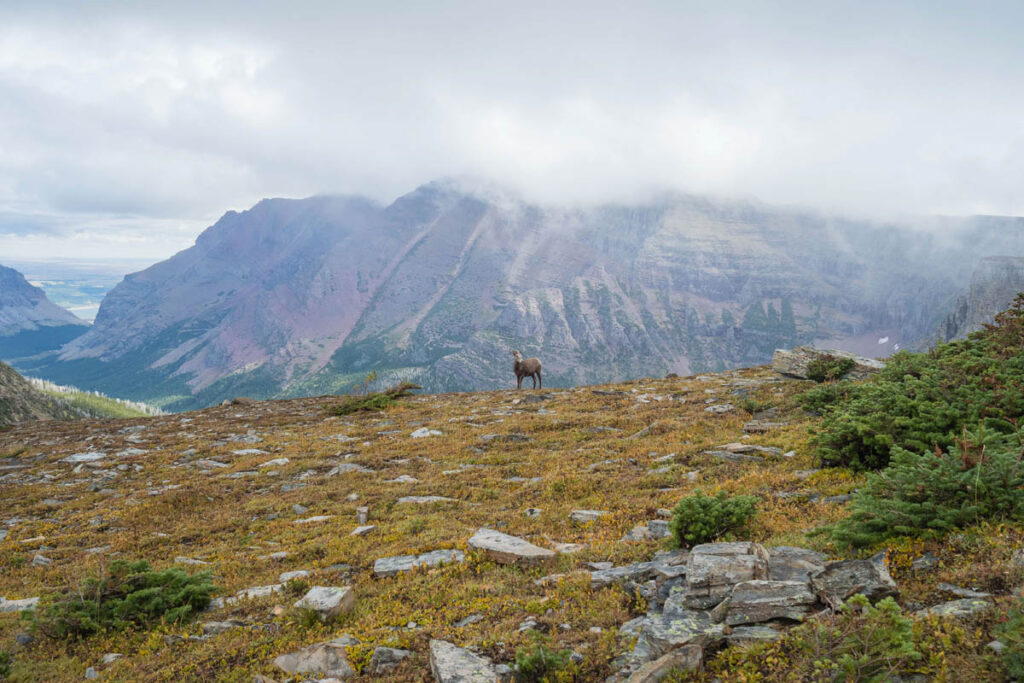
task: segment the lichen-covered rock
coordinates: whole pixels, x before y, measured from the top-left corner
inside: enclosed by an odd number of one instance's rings
[[[869,559],[855,559],[830,563],[822,570],[811,576],[811,587],[826,604],[836,605],[857,594],[864,594],[873,604],[887,597],[898,597],[899,591],[886,566],[883,551]]]
[[[782,618],[799,621],[818,610],[819,601],[806,582],[793,581],[752,580],[740,583],[733,587],[727,611],[726,622],[730,625],[738,625],[760,623],[773,619]]]
[[[769,554],[760,544],[748,542],[733,543],[716,543],[697,545],[691,551],[686,568],[685,605],[691,609],[710,609],[722,601],[731,591],[735,584],[746,581],[767,579],[769,574],[768,566]]]
[[[705,612],[692,611],[679,614],[649,616],[640,623],[638,639],[632,654],[634,661],[648,661],[656,659],[671,651],[686,645],[704,646],[719,642],[724,634],[724,625],[713,623],[711,617]]]
[[[273,662],[276,666],[290,675],[310,673],[341,679],[345,679],[355,675],[355,671],[348,661],[346,655],[346,647],[353,642],[348,638],[343,637],[328,642],[316,644],[300,650],[277,657]]]
[[[444,563],[463,562],[465,558],[463,552],[456,550],[436,550],[418,555],[396,556],[377,559],[374,564],[373,573],[379,578],[394,576],[405,571],[410,571],[418,567],[430,567],[439,565]]]
[[[697,671],[701,668],[703,661],[703,647],[695,644],[681,647],[643,665],[627,679],[627,683],[656,683],[664,679],[673,671]]]
[[[401,649],[379,646],[374,651],[368,665],[369,671],[377,675],[390,672],[396,668],[400,662],[413,654],[412,651]]]
[[[917,616],[966,617],[989,608],[993,604],[991,601],[977,598],[965,598],[951,601],[918,611],[914,613]]]
[[[557,557],[554,551],[536,546],[523,539],[490,529],[481,528],[469,539],[468,544],[470,548],[482,550],[491,559],[500,564],[515,564],[527,566],[543,565]]]
[[[437,683],[494,683],[500,679],[500,673],[489,660],[468,650],[446,641],[433,639],[430,643],[430,660],[431,670]]]
[[[782,632],[768,626],[758,625],[751,626],[738,626],[732,629],[731,633],[727,634],[725,638],[726,644],[732,646],[744,646],[767,642],[772,642],[782,637]]]

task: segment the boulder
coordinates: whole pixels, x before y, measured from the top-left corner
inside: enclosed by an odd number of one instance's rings
[[[494,683],[499,680],[499,673],[489,660],[466,649],[457,646],[447,641],[432,639],[429,644],[430,650],[430,662],[431,670],[437,683]]]
[[[752,626],[740,626],[733,628],[731,632],[725,638],[726,644],[730,646],[745,646],[778,640],[782,636],[782,632],[767,626],[756,625]]]
[[[800,581],[751,580],[739,583],[733,587],[727,609],[726,622],[730,625],[739,625],[757,623],[779,618],[801,621],[819,609],[818,597],[810,590],[808,583]]]
[[[333,618],[352,609],[354,605],[354,591],[349,587],[338,587],[314,586],[300,599],[293,604],[294,608],[305,609],[312,609],[325,621]]]
[[[811,576],[811,587],[825,603],[834,606],[857,594],[864,594],[873,604],[887,597],[898,597],[899,590],[885,566],[884,552],[867,559],[846,560],[830,563],[822,570]]]
[[[865,379],[885,368],[884,362],[868,358],[844,351],[836,350],[821,350],[804,346],[800,346],[789,350],[779,349],[775,350],[772,360],[772,369],[782,375],[799,379],[808,379],[808,364],[823,357],[828,356],[853,360],[854,364],[850,371],[844,376],[846,379],[857,380]]]
[[[570,520],[580,523],[591,523],[596,521],[599,517],[611,514],[607,511],[589,510],[574,510],[569,515]]]
[[[591,572],[591,580],[590,585],[591,589],[598,589],[616,583],[623,584],[641,582],[645,581],[653,576],[655,566],[650,562],[641,562],[628,565],[595,571]]]
[[[468,547],[481,550],[491,559],[500,564],[516,564],[526,566],[532,566],[544,564],[556,557],[556,552],[536,546],[523,539],[486,528],[481,528],[468,540]]]
[[[40,601],[39,597],[9,600],[0,596],[0,613],[9,612],[13,612],[30,611],[35,609]]]
[[[697,644],[684,646],[643,665],[627,679],[627,683],[656,683],[667,677],[672,671],[699,671],[703,661],[703,648]]]
[[[724,625],[714,623],[707,612],[691,611],[681,614],[648,616],[639,624],[638,637],[633,653],[633,659],[644,661],[654,660],[674,650],[687,645],[704,646],[717,643],[722,639],[724,632]]]
[[[722,601],[730,592],[735,584],[747,581],[768,579],[769,554],[760,544],[748,542],[714,543],[695,546],[691,551],[686,568],[685,605],[691,609],[710,609]]]
[[[769,549],[769,579],[775,581],[809,581],[810,575],[823,570],[828,558],[823,554],[803,548],[788,546],[778,546]]]
[[[297,651],[279,656],[273,661],[276,666],[290,675],[310,673],[340,679],[346,679],[355,675],[355,671],[348,661],[346,655],[346,647],[353,642],[348,638],[343,637],[328,642],[316,644]]]

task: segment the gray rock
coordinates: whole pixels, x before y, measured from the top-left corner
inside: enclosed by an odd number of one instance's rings
[[[99,675],[98,671],[93,667],[88,667],[85,671],[84,677],[88,680],[98,679]]]
[[[637,542],[654,540],[655,536],[646,525],[640,525],[635,527],[625,534],[619,542]]]
[[[788,546],[777,546],[769,549],[769,579],[775,581],[808,581],[811,574],[823,570],[828,558],[824,554],[803,548]]]
[[[474,613],[454,623],[455,628],[462,628],[469,625],[480,622],[484,619],[483,615],[479,613]]]
[[[756,625],[752,626],[736,626],[725,638],[726,644],[732,646],[745,646],[778,640],[782,635],[781,631],[765,626]]]
[[[22,646],[26,646],[34,642],[35,638],[31,634],[23,632],[15,634],[15,640],[17,644]]]
[[[39,597],[9,600],[0,596],[0,613],[20,612],[25,611],[31,611],[35,609],[40,601]]]
[[[639,634],[633,653],[633,658],[639,661],[651,661],[685,645],[705,646],[719,642],[723,638],[724,627],[720,624],[715,624],[706,612],[691,611],[681,615],[658,615],[645,618],[641,623],[638,630]]]
[[[344,680],[355,675],[355,671],[347,660],[345,648],[352,642],[347,638],[339,638],[334,640],[313,645],[294,652],[278,656],[273,663],[279,668],[289,674],[320,674],[326,677],[331,677]]]
[[[707,455],[729,462],[764,462],[763,457],[754,455],[735,453],[729,451],[719,450],[708,450],[701,453]]]
[[[986,646],[998,655],[1002,653],[1006,649],[1006,645],[998,640],[994,640],[989,642]]]
[[[721,404],[711,405],[705,408],[705,412],[716,414],[722,414],[728,412],[734,411],[734,407],[731,403]]]
[[[93,451],[88,452],[78,453],[66,457],[61,460],[61,462],[76,464],[74,463],[85,463],[94,462],[106,458],[105,452]]]
[[[312,573],[308,570],[296,570],[294,571],[285,572],[279,575],[279,582],[283,584],[291,580],[305,578]]]
[[[826,604],[837,605],[855,594],[864,594],[873,604],[887,597],[898,597],[899,591],[885,564],[884,552],[866,560],[856,559],[830,563],[822,570],[811,576],[811,587]]]
[[[48,566],[52,563],[52,559],[44,556],[40,554],[35,554],[32,561],[32,566]]]
[[[539,547],[528,542],[523,539],[486,528],[481,528],[468,540],[468,547],[484,551],[489,558],[500,564],[516,564],[526,566],[534,566],[544,564],[555,558],[557,554],[550,550]]]
[[[747,581],[769,579],[769,554],[760,544],[745,542],[735,543],[714,543],[695,546],[691,551],[686,568],[685,605],[692,609],[710,609],[722,601],[730,592],[735,584]]]
[[[350,534],[350,536],[363,536],[371,532],[376,529],[376,525],[363,525],[355,528]]]
[[[430,567],[439,565],[443,563],[463,562],[465,558],[463,552],[456,550],[437,550],[417,555],[398,556],[382,558],[375,561],[373,570],[375,575],[380,578],[394,576],[405,571],[410,571],[418,567]]]
[[[938,567],[939,561],[938,557],[933,553],[929,552],[911,562],[911,568],[915,571],[929,571]]]
[[[580,523],[591,523],[596,521],[599,517],[611,514],[607,511],[589,510],[574,510],[569,515],[570,520]]]
[[[233,629],[246,626],[245,622],[238,620],[229,620],[227,621],[215,621],[203,622],[202,627],[203,633],[207,635],[218,635]]]
[[[519,433],[499,434],[486,434],[481,436],[480,440],[486,443],[523,443],[531,441],[530,437],[524,434]]]
[[[776,372],[785,376],[801,379],[808,379],[808,364],[826,356],[854,360],[854,367],[845,375],[845,379],[856,380],[865,379],[885,368],[884,362],[857,355],[846,351],[836,350],[821,350],[810,347],[800,346],[791,350],[777,349],[774,353],[772,360],[772,369]]]
[[[779,618],[799,621],[819,610],[818,599],[805,581],[791,581],[754,580],[737,583],[732,590],[727,610],[726,622],[732,626],[764,622]]]
[[[525,516],[531,518],[538,518],[541,514],[542,510],[537,508],[527,508],[524,512]]]
[[[703,646],[696,644],[691,644],[672,651],[642,666],[627,679],[627,683],[656,683],[662,680],[675,671],[699,671],[703,662]]]
[[[915,616],[927,616],[954,617],[958,618],[970,616],[991,607],[993,603],[987,600],[972,598],[965,598],[947,602],[915,612]]]
[[[458,647],[450,642],[433,639],[429,643],[430,651],[430,662],[431,670],[437,683],[493,683],[499,679],[499,674],[490,661],[483,657],[474,653],[467,649]]]
[[[101,658],[101,663],[105,665],[111,664],[115,662],[123,657],[123,655],[119,653],[105,653]]]
[[[940,582],[936,587],[937,590],[951,594],[959,598],[965,598],[982,599],[991,597],[990,593],[968,589],[953,585],[945,582]]]
[[[369,510],[368,506],[361,506],[356,508],[356,512],[357,524],[362,525],[367,525]]]
[[[412,651],[401,649],[379,646],[374,651],[368,664],[369,670],[376,675],[387,673],[395,669],[401,661],[413,654]]]
[[[670,536],[669,521],[662,519],[658,519],[656,520],[649,520],[647,523],[647,528],[655,538],[664,538]]]
[[[624,584],[630,582],[640,582],[645,581],[652,577],[654,572],[654,565],[650,562],[640,562],[618,567],[591,572],[591,580],[590,585],[591,589],[598,589],[615,583]]]
[[[423,504],[439,502],[446,502],[451,501],[455,503],[456,499],[442,496],[407,496],[398,498],[397,503],[419,504]]]
[[[300,609],[311,609],[317,612],[321,619],[325,621],[336,617],[343,613],[350,611],[354,606],[355,595],[353,590],[348,586],[340,587],[314,586],[301,598],[293,606]]]

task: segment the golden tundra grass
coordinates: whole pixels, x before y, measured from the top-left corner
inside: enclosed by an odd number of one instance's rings
[[[762,383],[750,396],[777,409],[789,426],[747,441],[796,451],[796,457],[737,464],[719,461],[701,451],[743,438],[742,425],[748,418],[731,382],[771,378],[766,368],[724,374],[549,391],[552,399],[526,403],[527,390],[415,396],[383,412],[331,417],[329,411],[343,399],[331,397],[224,406],[192,413],[130,420],[30,424],[0,434],[0,465],[29,464],[28,469],[0,471],[0,520],[11,532],[0,545],[0,595],[15,598],[53,594],[98,573],[113,556],[170,566],[179,555],[208,562],[223,596],[247,587],[275,584],[283,571],[311,569],[310,585],[339,585],[341,578],[327,567],[348,563],[357,598],[354,612],[329,625],[305,626],[290,607],[295,598],[284,594],[239,603],[203,617],[210,620],[240,619],[252,624],[205,640],[167,644],[163,635],[200,635],[200,622],[139,632],[109,633],[80,642],[36,642],[27,648],[13,647],[14,635],[25,628],[14,614],[0,614],[0,648],[14,651],[13,681],[80,681],[87,667],[95,665],[104,681],[250,681],[257,672],[284,681],[271,662],[276,655],[348,633],[362,642],[348,651],[353,665],[364,666],[376,644],[407,648],[416,652],[389,680],[429,681],[428,639],[444,638],[507,662],[528,638],[516,631],[526,616],[535,615],[557,644],[584,654],[583,680],[601,680],[611,672],[610,660],[631,645],[615,628],[644,609],[616,587],[591,592],[585,577],[571,572],[589,561],[629,562],[649,558],[662,542],[621,543],[621,536],[697,489],[758,494],[759,513],[748,537],[765,543],[828,546],[803,534],[843,515],[843,506],[775,497],[781,491],[812,491],[827,496],[851,491],[860,480],[843,470],[798,475],[815,466],[807,444],[809,420],[791,401],[808,384],[790,381]],[[376,580],[371,573],[374,559],[444,548],[466,549],[466,540],[483,525],[550,547],[554,543],[585,543],[584,551],[562,556],[550,568],[526,570],[495,565],[470,552],[467,563]],[[909,544],[893,554],[894,571],[910,599],[927,600],[936,581],[960,579],[976,586],[966,567],[982,555],[993,568],[1020,538],[1020,530],[1000,528],[987,543],[964,548],[936,574],[920,579],[909,571],[909,560],[933,545]],[[109,454],[102,466],[118,475],[95,487],[87,465],[77,474],[61,458],[90,448]],[[567,518],[574,508],[610,511],[596,523],[580,526]],[[366,505],[376,531],[353,538],[357,506]],[[398,497],[441,494],[458,502],[397,505]],[[482,434],[526,434],[526,443],[483,443]],[[375,471],[325,476],[331,466],[353,462]],[[208,472],[182,465],[205,457],[230,464]],[[708,399],[735,404],[736,410],[719,416],[704,411]],[[569,575],[562,581],[538,587],[534,579],[555,571]],[[225,441],[250,430],[264,439],[254,444]],[[51,566],[32,566],[32,557],[43,545]],[[414,440],[409,434],[421,426],[444,434]],[[99,665],[103,653],[124,654],[114,665]],[[460,629],[453,624],[473,613],[484,618]],[[331,515],[326,521],[304,525],[294,521],[316,515]],[[39,480],[22,486],[10,480],[28,472]],[[122,428],[144,424],[132,443]],[[257,447],[267,454],[233,455],[232,451]],[[146,454],[118,456],[128,446],[146,450]],[[416,478],[417,483],[388,483],[402,474]],[[258,559],[281,550],[289,554],[284,560]],[[985,581],[1010,581],[995,568]],[[289,458],[284,466],[259,467],[275,458]],[[530,506],[543,510],[535,519],[523,514]],[[291,509],[296,503],[309,508],[299,516]],[[281,484],[305,484],[284,492]]]

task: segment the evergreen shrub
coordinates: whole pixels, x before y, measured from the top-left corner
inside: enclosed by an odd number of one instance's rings
[[[674,544],[678,546],[691,546],[712,541],[745,527],[756,514],[757,497],[744,495],[730,496],[724,491],[719,491],[715,496],[708,496],[699,491],[694,495],[682,499],[673,510],[673,516],[669,523],[669,527]]]

